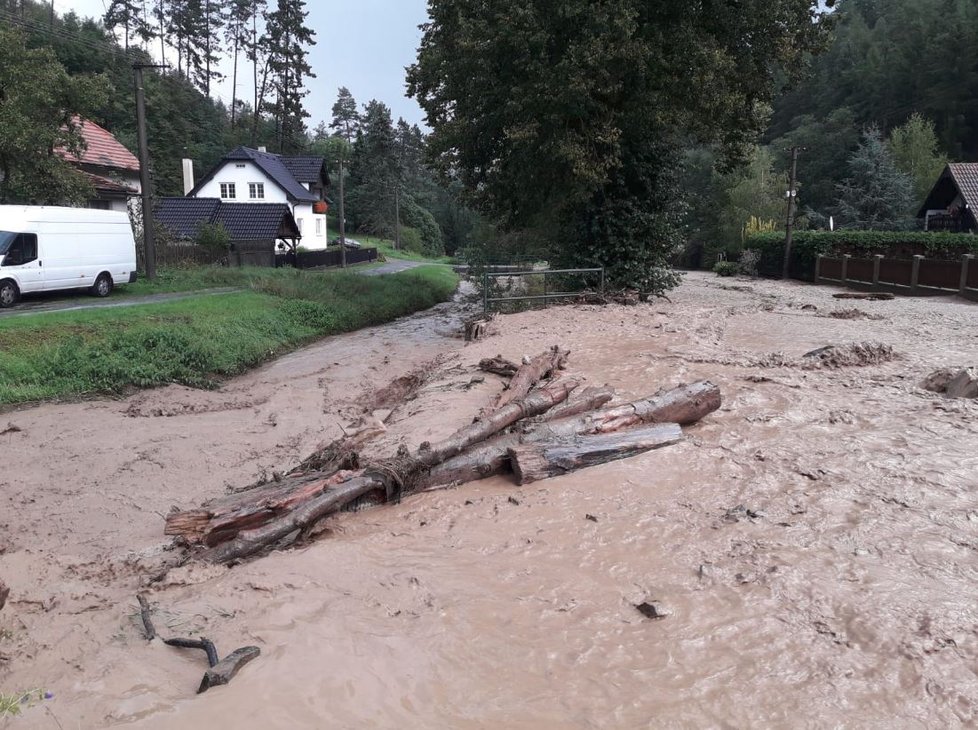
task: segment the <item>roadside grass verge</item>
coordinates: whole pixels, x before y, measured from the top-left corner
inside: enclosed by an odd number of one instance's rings
[[[432,266],[388,276],[366,277],[350,273],[317,274],[304,272],[248,271],[246,291],[128,307],[30,315],[0,320],[0,405],[123,393],[131,389],[178,383],[195,387],[213,387],[223,380],[315,339],[382,323],[432,306],[451,297],[458,280],[448,268]]]

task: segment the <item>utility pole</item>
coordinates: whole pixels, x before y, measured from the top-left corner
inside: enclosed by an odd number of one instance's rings
[[[395,199],[395,237],[394,246],[395,250],[401,250],[400,221],[400,187],[399,183],[395,183],[394,197]]]
[[[146,117],[143,72],[145,68],[165,68],[165,66],[133,63],[137,121],[137,130],[139,153],[144,246],[146,277],[152,281],[156,276],[156,253],[152,209],[152,188],[146,127]]]
[[[790,149],[792,158],[791,167],[789,189],[787,194],[788,202],[788,208],[786,226],[785,246],[783,268],[783,278],[788,279],[789,275],[795,208],[795,202],[797,194],[796,188],[797,184],[797,165],[799,154],[803,148],[795,146]]]
[[[344,189],[344,152],[341,148],[339,162],[339,233],[341,268],[346,268],[346,252],[345,229],[345,212]]]

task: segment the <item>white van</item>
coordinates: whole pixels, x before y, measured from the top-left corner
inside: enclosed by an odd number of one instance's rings
[[[134,282],[136,278],[136,257],[134,237],[128,215],[124,212],[45,206],[0,206],[0,307],[9,307],[16,303],[22,293],[85,288],[100,297],[108,296],[115,285]]]

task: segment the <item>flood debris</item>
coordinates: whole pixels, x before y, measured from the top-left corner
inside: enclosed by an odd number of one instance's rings
[[[814,350],[804,354],[802,358],[803,364],[807,367],[822,367],[827,368],[858,367],[882,364],[894,360],[897,356],[892,347],[882,343],[864,342],[862,343],[851,343],[843,345],[831,345]]]
[[[2,580],[0,580],[0,610],[2,610],[9,596],[10,590]]]
[[[932,392],[945,394],[950,398],[958,398],[973,399],[978,398],[978,368],[971,367],[963,369],[945,368],[934,371],[919,384],[921,388]]]
[[[20,427],[16,425],[11,422],[2,430],[0,430],[0,435],[4,435],[12,433],[18,433],[22,431]]]
[[[634,606],[644,617],[654,620],[661,620],[671,615],[669,611],[664,608],[658,601],[646,601]]]
[[[872,314],[856,308],[845,309],[830,311],[827,316],[831,318],[843,320],[858,320],[862,319],[874,321],[880,321],[885,318],[880,315]]]
[[[212,687],[228,684],[243,666],[260,655],[260,648],[252,646],[242,647],[234,651],[222,660],[215,644],[204,636],[197,639],[174,637],[169,639],[160,637],[164,644],[177,648],[196,649],[205,652],[208,663],[208,668],[203,677],[197,691],[198,695]],[[140,593],[137,597],[140,608],[140,615],[143,626],[143,632],[146,639],[152,641],[158,636],[151,617],[152,610],[147,598]]]
[[[893,300],[897,297],[893,293],[885,292],[845,292],[832,295],[834,298],[839,299],[862,300],[879,301],[886,301]]]
[[[366,498],[373,503],[396,502],[406,494],[512,472],[520,484],[636,455],[681,441],[681,426],[694,423],[721,407],[720,388],[707,381],[681,386],[623,405],[601,408],[614,395],[610,389],[585,390],[580,401],[568,402],[580,385],[580,379],[561,375],[570,353],[556,346],[518,365],[507,388],[495,396],[474,422],[438,443],[422,443],[414,453],[402,446],[394,456],[363,463],[357,450],[361,444],[342,441],[322,450],[277,482],[223,497],[195,509],[172,512],[166,516],[165,533],[189,547],[195,557],[211,562],[229,564],[272,549],[282,549],[302,539],[318,521]],[[557,406],[568,404],[559,420],[540,420]]]

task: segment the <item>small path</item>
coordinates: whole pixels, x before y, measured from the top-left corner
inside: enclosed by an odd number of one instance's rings
[[[366,276],[375,276],[396,273],[412,269],[424,265],[424,262],[420,262],[398,259],[389,259],[387,262],[375,267],[356,272]]]
[[[74,311],[102,308],[115,308],[182,300],[193,297],[226,294],[243,290],[237,288],[214,288],[202,290],[134,296],[129,297],[121,296],[89,301],[81,299],[85,295],[54,301],[41,299],[33,300],[23,300],[13,308],[0,310],[0,318],[31,315],[44,313]]]

